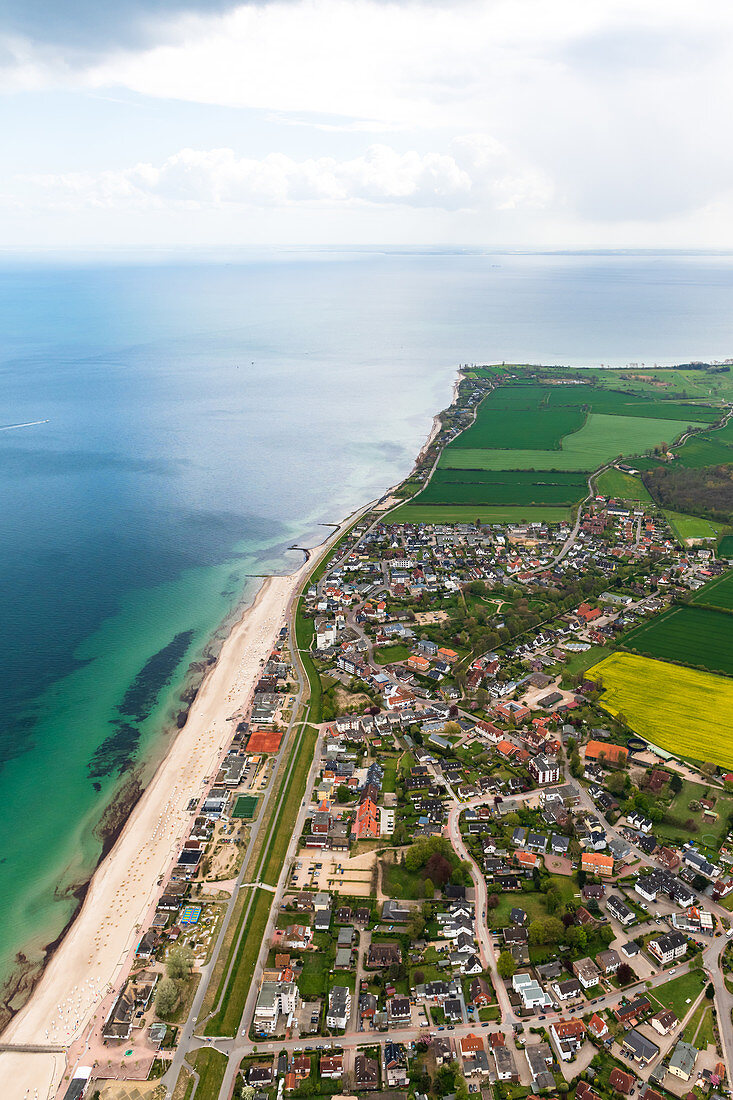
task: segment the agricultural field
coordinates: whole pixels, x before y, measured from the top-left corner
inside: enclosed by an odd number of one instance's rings
[[[671,752],[696,761],[710,761],[727,768],[733,767],[733,745],[728,734],[728,717],[733,711],[733,681],[716,675],[632,654],[616,653],[588,671],[589,679],[602,680],[603,690],[599,704],[612,715],[622,714],[628,724],[638,735]]]
[[[566,507],[510,506],[503,507],[422,505],[406,503],[384,517],[383,523],[392,524],[417,523],[455,524],[460,523],[475,524],[479,522],[486,525],[539,522],[554,524],[571,521],[571,509]]]
[[[597,492],[604,496],[624,500],[644,502],[650,502],[651,498],[641,479],[613,467],[600,474],[596,480]]]
[[[702,588],[697,590],[693,596],[691,602],[697,605],[728,610],[733,610],[733,571],[730,571],[709,582]]]
[[[698,468],[706,466],[733,463],[733,421],[729,421],[723,428],[703,432],[692,436],[676,453],[676,462],[681,465],[693,468]]]
[[[622,454],[626,456],[640,455],[663,441],[669,445],[687,428],[687,422],[668,420],[591,413],[581,430],[564,438],[561,450],[483,450],[456,447],[454,443],[447,445],[440,459],[439,468],[500,470],[574,470],[591,471]]]
[[[733,559],[733,535],[727,534],[720,539],[717,550],[718,558]]]
[[[425,489],[413,499],[416,505],[439,504],[495,505],[556,504],[571,505],[579,502],[588,495],[588,485],[584,474],[567,471],[545,471],[519,470],[508,471],[464,470],[438,468]]]
[[[663,509],[663,513],[673,532],[680,542],[684,543],[690,539],[716,539],[727,525],[716,521]]]
[[[621,643],[625,648],[652,658],[677,662],[720,674],[733,676],[733,615],[705,607],[687,606],[675,606],[634,628],[624,636]]]

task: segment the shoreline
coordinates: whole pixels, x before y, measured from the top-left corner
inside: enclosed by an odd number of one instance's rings
[[[318,524],[331,529],[324,541],[309,549],[296,544],[287,548],[304,553],[305,561],[290,574],[266,574],[250,602],[244,594],[240,603],[213,631],[200,660],[190,665],[181,690],[181,707],[163,732],[173,735],[145,785],[139,784],[146,763],[133,768],[98,823],[104,849],[88,880],[69,887],[81,902],[59,935],[47,946],[45,959],[26,983],[29,995],[0,1033],[0,1044],[58,1045],[57,1052],[31,1054],[0,1050],[0,1080],[12,1080],[23,1098],[27,1088],[38,1088],[42,1079],[49,1081],[47,1097],[55,1096],[65,1072],[75,1067],[67,1062],[68,1052],[97,1018],[95,1014],[116,989],[120,974],[129,968],[142,925],[152,913],[164,879],[172,869],[175,852],[187,834],[191,818],[185,807],[214,773],[233,736],[231,714],[248,706],[263,660],[267,658],[290,609],[314,569],[347,528],[372,508],[379,513],[381,504],[404,482],[404,477],[373,500],[356,508],[339,523]],[[413,472],[441,431],[443,414],[456,403],[462,375],[459,371],[454,381],[449,405],[433,417],[428,435],[412,465]],[[247,637],[259,629],[257,654],[250,654],[248,674],[230,686],[233,658],[239,653],[241,667],[247,659]],[[175,768],[187,754],[189,772],[185,790],[175,782]],[[214,730],[208,730],[209,744],[200,750],[202,717],[214,718]],[[142,851],[148,852],[135,886],[130,877]],[[104,837],[103,820],[110,811],[120,818]],[[169,847],[160,852],[162,818],[174,828],[164,835]],[[74,996],[73,1017],[62,1022],[55,1012],[67,1011]],[[129,787],[137,787],[131,802],[121,797]],[[266,618],[267,637],[263,639],[261,619]],[[171,804],[172,793],[178,802],[177,811]],[[152,833],[154,844],[146,844]]]
[[[250,602],[232,612],[231,623],[215,658],[211,659],[188,706],[186,721],[178,728],[173,720],[170,741],[147,784],[136,797],[87,881],[76,886],[81,904],[58,937],[47,947],[47,956],[36,976],[29,980],[30,995],[9,1021],[1,1035],[2,1044],[57,1046],[58,1052],[31,1054],[0,1051],[0,1080],[13,1082],[21,1097],[27,1088],[41,1088],[41,1081],[49,1082],[47,1096],[54,1095],[66,1066],[66,1051],[82,1036],[100,1005],[114,989],[138,943],[139,930],[157,901],[161,882],[171,870],[176,850],[186,835],[192,819],[186,808],[189,799],[199,794],[216,769],[234,734],[230,716],[249,704],[263,662],[272,649],[292,603],[313,568],[350,523],[375,502],[356,509],[330,532],[323,542],[310,549],[309,557],[292,573],[266,575]],[[227,627],[228,616],[213,632],[204,654]],[[190,691],[196,675],[183,686]],[[136,775],[131,771],[122,791]]]

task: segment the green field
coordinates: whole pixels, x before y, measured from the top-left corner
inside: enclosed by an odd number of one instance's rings
[[[707,466],[733,463],[733,421],[729,421],[723,428],[704,432],[691,437],[678,451],[676,461],[685,466],[696,468]]]
[[[654,989],[652,995],[660,1005],[673,1011],[680,1021],[684,1018],[706,984],[707,978],[702,972],[693,970]]]
[[[374,650],[374,658],[377,664],[384,665],[392,663],[406,661],[410,655],[410,651],[404,646],[399,644],[394,644],[378,648]]]
[[[247,795],[238,797],[231,813],[231,817],[241,819],[250,820],[255,817],[258,800],[257,796]]]
[[[622,638],[622,643],[624,647],[640,654],[661,660],[672,661],[726,675],[733,675],[733,615],[704,607],[686,606],[675,606],[634,628]]]
[[[597,492],[606,497],[632,501],[649,502],[651,498],[641,479],[613,467],[602,472],[596,480]]]
[[[664,515],[672,530],[681,543],[689,539],[716,539],[727,524],[668,510],[663,510]]]
[[[631,456],[643,453],[662,442],[669,444],[687,428],[686,423],[661,419],[618,416],[592,413],[581,430],[565,438],[561,450],[480,450],[456,447],[454,442],[448,445],[441,456],[439,466],[443,468],[501,470],[593,470],[620,455]]]
[[[381,521],[387,524],[460,524],[504,524],[537,522],[555,524],[571,521],[571,512],[570,508],[529,506],[517,507],[425,506],[408,503],[397,508]]]
[[[726,610],[733,610],[733,571],[730,571],[709,582],[702,588],[697,590],[693,596],[691,602],[697,605],[718,608]]]
[[[717,554],[719,558],[729,559],[733,559],[733,535],[727,534],[721,538],[717,548]]]
[[[194,1078],[189,1082],[183,1100],[217,1100],[221,1089],[228,1062],[228,1056],[219,1051],[209,1048],[200,1048],[188,1057],[199,1078],[197,1085]]]
[[[501,410],[490,404],[492,393],[480,406],[475,423],[458,437],[453,445],[466,448],[505,448],[520,449],[530,447],[541,449],[559,449],[563,437],[581,429],[585,420],[585,413],[581,408],[535,409],[528,412],[516,409],[510,410]]]
[[[543,472],[524,470],[500,471],[453,469],[437,468],[427,487],[413,499],[416,505],[522,505],[526,504],[571,505],[585,498],[588,493],[587,481],[583,473],[550,470]]]

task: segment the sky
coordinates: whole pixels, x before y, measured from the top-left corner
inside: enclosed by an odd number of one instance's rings
[[[420,0],[53,0],[5,0],[0,9],[0,88],[3,140],[0,144],[0,249],[23,250],[245,247],[250,246],[455,246],[481,248],[733,248],[733,6],[726,0]]]

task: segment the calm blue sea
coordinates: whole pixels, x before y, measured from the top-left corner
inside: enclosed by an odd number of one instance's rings
[[[505,361],[587,364],[662,363],[733,355],[733,258],[704,256],[403,254],[356,252],[261,253],[225,262],[1,262],[0,267],[0,427],[44,419],[48,423],[0,431],[0,636],[3,664],[0,746],[0,980],[9,974],[18,950],[37,960],[74,910],[68,888],[86,877],[100,854],[93,827],[124,773],[136,762],[161,751],[163,728],[178,708],[183,674],[248,588],[247,574],[289,568],[300,558],[284,550],[291,541],[321,541],[322,529],[406,474],[435,413],[447,403],[458,363]]]

